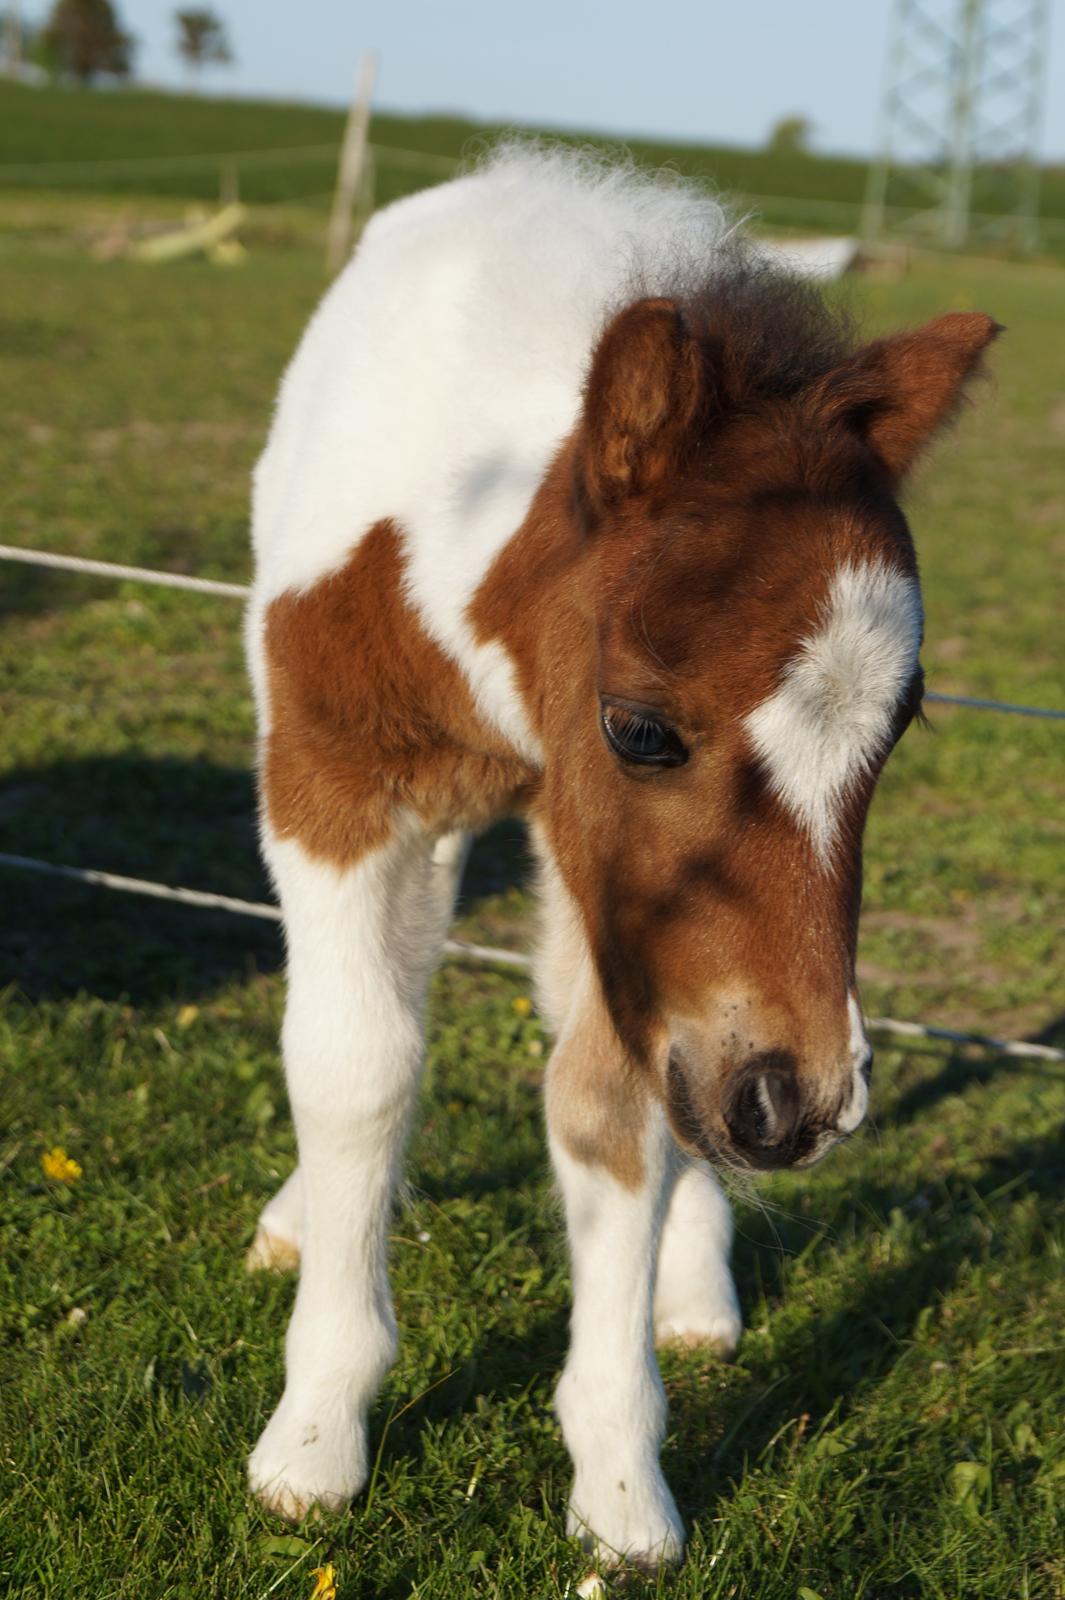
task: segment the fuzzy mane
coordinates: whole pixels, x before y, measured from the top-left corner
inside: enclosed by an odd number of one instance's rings
[[[857,342],[851,318],[841,306],[830,304],[816,286],[783,268],[761,244],[739,232],[742,223],[710,189],[671,170],[641,171],[631,157],[537,140],[508,138],[484,150],[471,170],[471,176],[490,178],[502,208],[518,200],[529,224],[550,206],[556,227],[580,216],[583,235],[610,238],[617,252],[613,263],[599,259],[601,301],[595,335],[627,304],[644,297],[668,296],[678,301],[693,336],[719,354],[731,401],[788,399],[840,363]],[[591,285],[574,284],[578,294]]]
[[[680,296],[681,309],[690,332],[715,358],[731,404],[741,408],[745,402],[788,400],[841,364],[855,346],[851,317],[841,307],[830,305],[816,287],[779,269],[754,242],[730,242],[711,265],[702,283]]]

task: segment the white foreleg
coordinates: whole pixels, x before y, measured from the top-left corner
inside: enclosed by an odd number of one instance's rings
[[[299,1265],[304,1213],[302,1175],[298,1166],[264,1208],[260,1216],[254,1241],[248,1251],[244,1264],[249,1272],[265,1270],[280,1272],[292,1270]],[[455,900],[469,853],[471,837],[462,831],[439,837],[432,850],[431,866],[425,885],[424,911],[427,918],[432,919],[438,941],[443,940],[453,912]]]
[[[733,1232],[731,1209],[719,1183],[707,1163],[677,1156],[681,1168],[673,1189],[660,1246],[654,1308],[656,1341],[709,1346],[724,1358],[733,1355],[743,1328],[729,1261]]]
[[[286,1075],[300,1153],[300,1178],[285,1199],[286,1210],[302,1197],[300,1283],[286,1341],[286,1385],[282,1400],[250,1457],[251,1486],[270,1508],[296,1519],[313,1504],[339,1509],[363,1485],[366,1475],[366,1410],[395,1352],[396,1334],[387,1276],[387,1227],[399,1162],[422,1057],[421,1016],[425,987],[443,932],[440,893],[434,883],[429,841],[407,820],[394,841],[343,872],[313,860],[294,841],[268,841],[267,854],[281,894],[288,946],[288,1000],[283,1031]]]
[[[606,1567],[624,1560],[650,1567],[679,1557],[684,1543],[683,1525],[658,1461],[666,1424],[666,1400],[654,1353],[652,1306],[656,1254],[670,1180],[670,1136],[659,1108],[649,1109],[643,1146],[644,1180],[633,1189],[602,1167],[573,1158],[560,1139],[551,1139],[552,1159],[565,1201],[572,1261],[574,1299],[570,1353],[556,1394],[556,1407],[575,1470],[567,1525]]]
[[[548,1068],[546,1107],[552,1161],[565,1205],[573,1274],[573,1308],[570,1349],[555,1404],[575,1469],[567,1526],[607,1567],[625,1559],[648,1566],[679,1557],[684,1543],[683,1526],[658,1461],[666,1420],[666,1400],[655,1357],[652,1308],[660,1233],[677,1169],[672,1138],[660,1107],[652,1101],[621,1046],[606,1012],[579,911],[565,888],[543,831],[533,832],[540,861],[543,929],[536,968],[541,1009],[560,1037]]]

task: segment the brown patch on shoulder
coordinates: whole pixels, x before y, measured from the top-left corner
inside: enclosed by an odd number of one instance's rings
[[[479,714],[463,672],[427,633],[403,589],[404,565],[399,529],[387,519],[375,525],[356,546],[346,564],[306,591],[284,593],[267,607],[264,629],[271,717],[261,771],[262,800],[270,824],[281,838],[296,838],[313,856],[347,866],[388,839],[396,807],[413,809],[430,831],[480,826],[524,799],[539,776]]]

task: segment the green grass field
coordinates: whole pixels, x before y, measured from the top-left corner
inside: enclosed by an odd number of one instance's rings
[[[2,872],[0,1051],[0,1591],[22,1600],[302,1597],[322,1562],[335,1564],[340,1599],[564,1596],[587,1568],[561,1531],[569,1468],[550,1406],[567,1333],[567,1267],[540,1135],[541,1025],[513,1004],[527,989],[516,977],[445,967],[431,991],[428,1078],[392,1246],[402,1350],[372,1418],[377,1461],[370,1489],[346,1516],[288,1531],[246,1499],[242,1460],[280,1392],[282,1339],[293,1285],[242,1271],[257,1212],[295,1160],[275,1041],[282,1002],[279,941],[269,927]],[[894,1048],[880,1050],[873,1125],[811,1174],[776,1177],[739,1203],[736,1268],[748,1329],[733,1366],[671,1354],[663,1364],[672,1410],[664,1463],[693,1535],[682,1571],[629,1592],[767,1600],[1050,1600],[1065,1597],[1065,1069],[942,1046]],[[244,268],[103,266],[70,239],[15,237],[0,252],[0,540],[239,579],[246,575],[247,482],[282,366],[322,285],[319,250],[254,248]],[[250,774],[252,731],[235,602],[0,568],[0,849],[260,898]],[[867,1011],[1063,1043],[1062,727],[946,709],[906,736],[882,783],[870,828],[861,967]],[[1010,328],[995,352],[996,379],[911,495],[928,601],[927,671],[932,688],[1062,705],[1060,572],[1065,554],[1065,388],[1060,345],[1062,275],[954,261],[853,291],[873,329],[956,307],[986,307]],[[477,851],[463,898],[463,932],[519,945],[529,930],[520,831],[502,827]],[[40,1157],[59,1144],[84,1170],[70,1185],[45,1176]]]

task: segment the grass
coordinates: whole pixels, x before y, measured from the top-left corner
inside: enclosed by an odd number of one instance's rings
[[[5,164],[128,160],[132,150],[140,158],[208,157],[221,153],[339,146],[345,118],[343,110],[296,104],[187,95],[135,88],[104,92],[57,87],[33,88],[0,80],[0,146]],[[867,162],[854,157],[676,143],[633,136],[624,141],[639,159],[653,165],[671,164],[687,174],[708,179],[731,193],[757,197],[759,212],[774,225],[796,224],[849,232],[858,226],[867,178]],[[373,117],[371,138],[379,146],[457,159],[501,127],[454,115],[404,116],[380,111]],[[333,153],[311,161],[280,154],[275,162],[241,167],[241,193],[258,204],[326,199],[333,189],[336,162]],[[218,167],[208,162],[196,170],[82,174],[77,185],[132,196],[148,194],[212,199],[218,194]],[[1049,246],[1060,250],[1061,225],[1065,222],[1065,166],[1047,166],[1041,176],[1040,214],[1056,223]],[[378,199],[383,204],[439,175],[392,164],[382,152],[378,173]],[[976,175],[973,210],[998,213],[1012,205],[1012,191],[994,171]],[[71,187],[71,174],[6,177],[0,165],[0,185],[19,191]],[[893,205],[922,207],[928,202],[905,174],[898,174],[886,199]],[[599,135],[577,135],[593,143],[612,143]]]
[[[0,1028],[0,1586],[13,1597],[310,1596],[313,1566],[335,1563],[341,1597],[563,1596],[586,1568],[561,1531],[568,1467],[550,1405],[567,1333],[568,1274],[538,1126],[544,1038],[516,977],[446,967],[431,992],[427,1083],[392,1242],[402,1350],[371,1421],[378,1458],[370,1491],[346,1517],[287,1531],[246,1499],[242,1459],[278,1396],[291,1282],[246,1278],[240,1263],[259,1209],[295,1160],[275,1044],[283,994],[276,934],[257,925],[4,872]],[[678,1597],[1060,1598],[1065,1595],[1064,1074],[1059,1066],[931,1046],[880,1051],[875,1126],[811,1174],[779,1176],[739,1203],[736,1271],[749,1330],[732,1367],[671,1354],[663,1365],[672,1408],[664,1463],[693,1532],[687,1564],[659,1590]],[[0,255],[0,538],[238,579],[246,575],[246,484],[282,365],[322,285],[317,250],[256,248],[240,271],[100,265],[64,240],[18,240]],[[0,643],[0,849],[260,897],[249,772],[253,739],[234,603],[4,567]],[[912,731],[889,766],[870,825],[862,961],[867,1010],[1062,1042],[1062,737],[1058,726],[942,709],[931,732]],[[1059,274],[957,261],[855,289],[874,329],[956,306],[985,305],[1010,327],[995,356],[996,380],[911,496],[929,604],[927,672],[932,687],[1061,705],[1059,573],[1065,513]],[[474,857],[461,916],[465,933],[509,943],[527,937],[521,832],[500,828]],[[45,1178],[40,1155],[59,1143],[85,1170],[70,1186]]]

